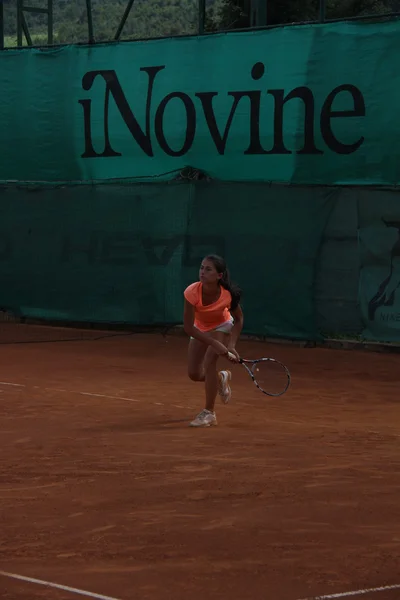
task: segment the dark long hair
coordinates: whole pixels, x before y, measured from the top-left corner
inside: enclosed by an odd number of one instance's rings
[[[231,310],[235,310],[239,304],[241,299],[241,290],[236,284],[231,281],[229,270],[227,267],[226,261],[220,256],[211,254],[205,257],[207,261],[208,260],[212,262],[215,268],[219,274],[223,274],[220,280],[220,285],[230,292],[232,299],[231,306]]]

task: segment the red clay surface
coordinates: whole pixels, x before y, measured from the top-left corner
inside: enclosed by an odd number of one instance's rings
[[[186,425],[203,406],[203,387],[186,379],[186,338],[139,335],[94,341],[0,346],[0,570],[45,580],[125,600],[290,600],[400,583],[400,412],[399,389],[400,356],[241,342],[240,353],[246,357],[273,356],[288,364],[294,380],[283,398],[268,399],[255,388],[241,366],[234,367],[232,403],[217,406],[218,427],[196,430]],[[78,595],[0,577],[0,600],[68,600]],[[363,595],[363,600],[400,600],[400,590]]]

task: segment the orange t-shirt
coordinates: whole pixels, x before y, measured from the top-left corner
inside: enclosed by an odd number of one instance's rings
[[[195,307],[195,319],[194,324],[199,330],[204,332],[212,330],[231,319],[231,314],[229,310],[232,300],[230,292],[221,286],[221,293],[219,299],[207,306],[203,306],[202,301],[202,282],[197,282],[188,286],[184,292],[184,297],[189,303]]]

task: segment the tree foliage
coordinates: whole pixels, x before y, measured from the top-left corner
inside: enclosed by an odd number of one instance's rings
[[[267,21],[269,25],[274,25],[305,22],[318,20],[320,15],[320,0],[269,0],[266,7],[267,11]],[[370,15],[373,16],[397,10],[397,0],[325,0],[325,19],[336,19]],[[252,24],[251,15],[250,0],[222,0],[217,17],[214,21],[217,29],[235,29],[248,27]]]
[[[198,21],[198,0],[135,0],[133,7],[122,33],[121,39],[131,39],[192,34],[197,33]],[[54,0],[54,43],[72,43],[88,41],[88,25],[86,0]],[[206,30],[233,29],[248,27],[251,23],[251,2],[256,0],[207,0]],[[319,16],[319,0],[267,0],[267,14],[268,24],[275,25],[279,24],[317,20]],[[95,41],[103,41],[113,39],[127,6],[128,0],[92,0],[92,11]],[[325,0],[327,18],[336,18],[372,14],[379,14],[392,10],[400,9],[400,0]],[[43,14],[24,13],[34,43],[46,43],[47,16]],[[3,0],[5,17],[4,22],[4,30],[10,45],[15,45],[17,20],[16,0]],[[24,4],[39,7],[47,7],[47,0],[25,0]]]

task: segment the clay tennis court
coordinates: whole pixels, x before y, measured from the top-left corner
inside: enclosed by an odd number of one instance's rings
[[[183,337],[142,334],[76,342],[0,345],[0,571],[76,589],[72,591],[0,575],[1,600],[64,600],[82,597],[108,597],[120,600],[219,600],[296,600],[331,595],[347,598],[352,590],[375,590],[361,595],[364,600],[398,600],[400,596],[400,422],[399,387],[400,355],[310,348],[242,341],[240,354],[251,358],[270,354],[286,363],[292,374],[292,386],[284,398],[268,399],[255,388],[241,366],[234,367],[233,398],[229,406],[217,405],[218,428],[192,429],[186,425],[203,406],[203,388],[185,377],[187,340]]]

